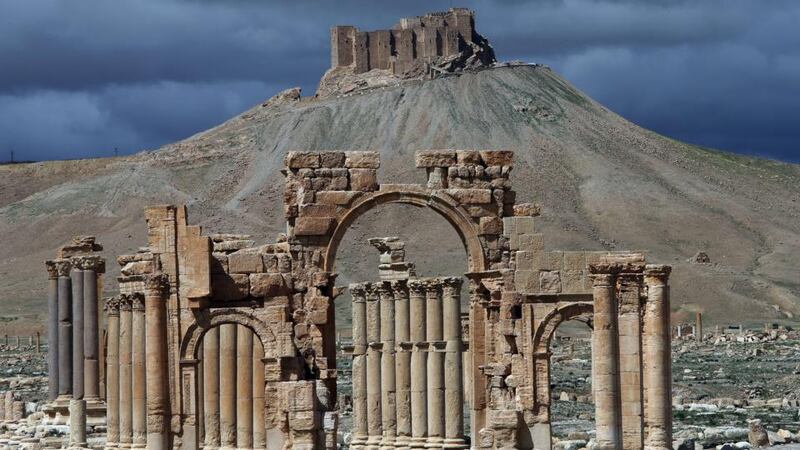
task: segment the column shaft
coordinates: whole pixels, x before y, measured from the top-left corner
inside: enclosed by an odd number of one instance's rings
[[[378,448],[382,440],[382,405],[380,331],[381,326],[379,298],[374,286],[370,285],[367,289],[367,337],[368,343],[366,364],[367,368],[367,395],[368,447]]]
[[[444,279],[443,295],[442,299],[443,305],[443,338],[446,344],[444,375],[445,403],[444,415],[445,419],[445,448],[465,448],[463,406],[464,392],[462,356],[461,315],[460,299],[461,279],[452,277]]]
[[[132,401],[133,397],[132,358],[132,321],[131,300],[129,296],[125,296],[121,299],[120,310],[119,364],[119,439],[120,447],[130,448],[132,444]]]
[[[427,353],[425,349],[426,333],[425,287],[420,281],[408,281],[409,291],[409,305],[410,317],[414,317],[410,324],[410,340],[413,346],[411,356],[410,370],[411,378],[410,383],[412,439],[410,447],[415,448],[423,448],[426,442],[428,434],[427,387]]]
[[[412,434],[411,393],[411,375],[410,368],[411,362],[409,300],[407,284],[405,280],[393,282],[393,288],[395,300],[395,336],[397,347],[395,367],[396,387],[397,435],[396,444],[397,448],[407,448],[410,443]]]
[[[237,331],[237,410],[236,414],[237,420],[237,447],[240,449],[252,449],[253,441],[252,431],[253,421],[253,381],[252,377],[253,367],[253,333],[249,328],[239,325]]]
[[[594,384],[596,419],[596,442],[598,450],[617,450],[622,448],[621,431],[621,414],[619,372],[619,353],[618,346],[619,342],[617,312],[615,293],[615,276],[607,274],[596,274],[594,278],[593,294],[594,308],[594,327],[592,335],[593,375]]]
[[[84,322],[83,345],[84,354],[83,369],[84,373],[83,388],[85,399],[93,401],[99,401],[99,338],[97,276],[96,270],[91,269],[83,270],[83,310]]]
[[[147,421],[146,442],[148,450],[162,450],[168,448],[168,399],[167,372],[168,368],[167,347],[167,320],[166,305],[169,295],[169,289],[168,278],[163,275],[156,275],[146,279],[147,287],[145,299],[146,364],[146,417]]]
[[[69,419],[70,425],[69,448],[74,448],[81,449],[87,447],[86,430],[86,401],[81,399],[72,399],[69,403]]]
[[[224,324],[220,327],[220,432],[221,446],[230,448],[236,446],[236,425],[237,419],[236,414],[237,372],[236,367],[237,351],[237,324]]]
[[[252,366],[253,418],[253,448],[257,450],[266,449],[266,432],[265,409],[265,375],[263,359],[264,357],[263,345],[257,336],[253,335]]]
[[[107,354],[106,361],[107,367],[106,371],[107,377],[106,388],[107,392],[106,396],[107,402],[107,446],[111,447],[115,446],[119,443],[120,433],[119,424],[120,398],[119,357],[120,341],[119,343],[120,325],[119,298],[112,297],[106,302],[107,318]]]
[[[641,274],[635,273],[626,273],[619,276],[620,283],[619,296],[619,348],[620,392],[623,448],[631,450],[639,450],[643,449],[642,392],[641,326],[640,288],[641,282]]]
[[[207,331],[203,339],[203,366],[204,374],[203,378],[204,424],[205,431],[204,448],[209,449],[220,447],[220,360],[220,338],[219,327],[215,327]]]
[[[444,439],[445,417],[444,405],[445,401],[444,382],[444,355],[442,293],[442,288],[440,279],[435,279],[428,282],[426,290],[426,333],[428,344],[427,375],[428,426],[429,446],[440,446]]]
[[[387,449],[395,447],[397,422],[396,411],[395,343],[395,312],[394,297],[389,282],[383,282],[378,285],[380,300],[380,316],[381,324],[380,329],[381,351],[381,387],[382,437],[381,446]]]
[[[73,398],[78,399],[84,399],[84,301],[83,278],[83,271],[74,267],[71,272],[72,296],[72,341],[73,351],[72,355],[73,381]]]
[[[58,299],[59,305],[58,310],[59,324],[58,347],[59,385],[58,396],[71,396],[73,387],[72,356],[72,328],[71,279],[67,276],[61,274],[58,279]]]
[[[144,304],[140,294],[133,298],[132,311],[132,417],[131,423],[133,436],[133,448],[145,448],[147,443],[147,411],[146,404],[147,400],[146,363],[146,330]]]
[[[367,313],[364,286],[360,284],[351,284],[350,288],[352,299],[352,309],[353,321],[352,325],[353,343],[352,379],[353,389],[352,399],[353,403],[353,438],[350,446],[357,450],[366,443],[369,432],[368,423],[367,389],[368,385],[366,368],[367,336]]]
[[[48,346],[48,401],[54,401],[58,395],[59,387],[59,372],[58,368],[59,362],[59,353],[58,342],[59,326],[58,283],[58,279],[54,269],[48,265],[48,270],[50,274],[48,281],[48,334],[47,338]]]
[[[671,356],[669,286],[666,284],[671,268],[667,266],[647,266],[645,272],[645,282],[647,286],[647,297],[644,314],[643,351],[643,374],[646,398],[645,421],[645,450],[667,450],[671,448],[672,438],[671,379]]]

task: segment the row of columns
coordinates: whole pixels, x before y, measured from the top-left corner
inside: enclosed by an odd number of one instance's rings
[[[99,401],[99,341],[98,296],[99,275],[104,272],[104,260],[97,256],[77,256],[67,259],[50,260],[46,263],[49,275],[48,286],[48,372],[49,376],[48,397],[51,402],[60,397],[64,399],[85,399],[89,401]]]
[[[263,360],[264,354],[262,343],[248,327],[235,324],[223,324],[206,332],[201,344],[202,386],[201,396],[203,404],[204,449],[225,448],[266,449],[267,441],[265,410],[265,372]]]
[[[462,350],[460,311],[461,278],[446,277],[350,284],[353,306],[353,448],[466,448],[464,437]]]
[[[624,273],[616,267],[594,268],[593,279],[593,297],[594,303],[592,343],[593,365],[593,383],[596,413],[596,449],[630,449],[667,450],[671,448],[671,348],[669,318],[669,290],[667,282],[670,272],[670,266],[648,265],[643,272]]]
[[[124,294],[106,299],[107,325],[108,330],[106,383],[107,413],[107,448],[145,448],[157,450],[168,448],[168,418],[169,412],[167,376],[166,309],[166,301],[169,295],[169,284],[166,276],[159,274],[145,277],[145,293]]]

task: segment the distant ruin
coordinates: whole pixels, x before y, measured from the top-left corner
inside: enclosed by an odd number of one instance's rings
[[[431,13],[421,16],[402,19],[389,30],[361,31],[357,27],[346,25],[331,28],[331,68],[349,67],[357,74],[376,69],[386,70],[395,75],[419,74],[432,66],[446,70],[459,67],[490,64],[495,61],[494,53],[487,40],[478,34],[475,30],[474,12],[465,8],[451,8],[447,11]],[[448,63],[454,63],[449,68]]]

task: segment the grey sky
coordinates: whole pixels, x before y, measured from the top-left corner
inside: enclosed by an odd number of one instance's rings
[[[12,148],[18,159],[54,159],[112,155],[116,146],[122,154],[155,148],[213,126],[285,88],[300,85],[309,96],[329,63],[328,28],[335,24],[352,24],[364,29],[388,28],[399,18],[454,6],[466,6],[476,9],[478,30],[490,39],[500,60],[520,59],[549,65],[591,96],[632,121],[666,135],[700,145],[800,162],[800,30],[800,2],[789,0],[649,0],[553,0],[375,1],[139,0],[109,1],[95,0],[0,0],[0,160],[6,160]]]

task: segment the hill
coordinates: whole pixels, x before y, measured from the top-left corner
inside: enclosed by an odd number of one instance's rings
[[[380,182],[423,182],[424,174],[413,165],[414,150],[438,148],[511,149],[516,151],[512,180],[520,201],[535,201],[544,207],[538,225],[546,235],[546,249],[646,249],[650,260],[673,264],[673,306],[679,316],[701,310],[709,323],[791,321],[800,311],[800,166],[721,152],[685,144],[640,128],[598,104],[545,66],[512,66],[471,72],[425,81],[417,81],[330,98],[261,104],[214,128],[158,150],[127,157],[0,166],[0,313],[10,335],[46,315],[44,261],[75,234],[94,234],[105,247],[109,270],[105,295],[115,290],[115,255],[131,251],[147,242],[141,208],[152,203],[187,203],[191,220],[210,232],[248,232],[261,242],[270,241],[284,228],[281,206],[283,155],[290,150],[379,150],[382,158]],[[397,235],[409,242],[408,259],[418,263],[420,275],[464,272],[465,255],[453,230],[431,213],[397,206],[362,218],[348,235],[337,265],[341,283],[374,277],[377,256],[364,238],[380,235]],[[709,254],[711,264],[687,262],[700,250]]]

